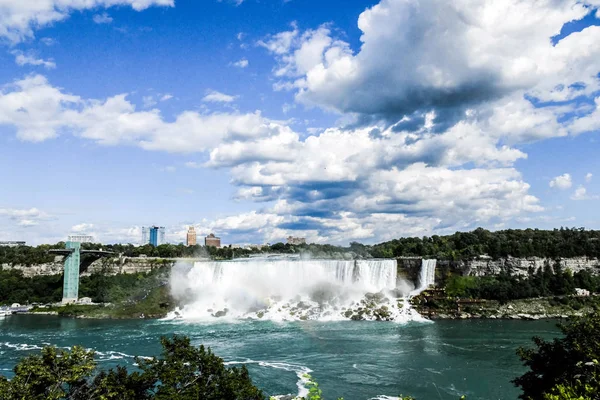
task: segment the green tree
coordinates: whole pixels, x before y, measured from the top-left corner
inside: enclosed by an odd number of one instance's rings
[[[140,371],[129,373],[125,367],[97,372],[93,351],[88,351],[80,347],[74,347],[71,351],[58,350],[54,347],[45,347],[39,355],[33,355],[25,358],[14,367],[15,376],[10,380],[0,376],[0,400],[107,400],[111,399],[128,400],[197,400],[201,399],[210,400],[264,400],[262,392],[252,384],[248,371],[244,366],[240,368],[227,368],[222,359],[214,355],[210,350],[201,346],[197,348],[191,345],[188,337],[175,336],[171,338],[160,338],[163,349],[161,357],[148,359],[136,358]]]
[[[559,400],[578,399],[587,400],[598,399],[597,395],[600,391],[600,369],[598,360],[600,360],[600,313],[597,311],[586,316],[573,319],[570,323],[558,325],[565,337],[550,341],[546,341],[538,337],[532,338],[537,348],[533,349],[519,348],[517,353],[529,371],[514,380],[515,385],[521,388],[523,392],[519,398],[526,400]],[[596,397],[590,397],[589,393],[594,393]]]
[[[14,367],[15,376],[9,382],[5,377],[0,377],[0,398],[4,400],[15,400],[19,399],[42,400],[79,399],[78,395],[86,389],[88,379],[95,369],[94,352],[75,346],[70,351],[58,350],[54,347],[47,347],[41,350],[41,354],[27,357]]]

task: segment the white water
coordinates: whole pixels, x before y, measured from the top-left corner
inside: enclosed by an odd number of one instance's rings
[[[406,296],[411,292],[408,282],[397,279],[397,265],[395,260],[303,260],[286,257],[267,258],[263,257],[220,262],[216,261],[196,262],[193,267],[176,266],[171,275],[171,293],[184,306],[170,314],[168,318],[180,318],[194,320],[213,320],[217,317],[229,320],[247,318],[276,320],[340,320],[349,319],[352,313],[363,308],[368,300],[376,296],[377,307],[384,304],[390,314],[390,319],[402,322],[412,320],[422,320],[421,316],[412,309]],[[364,319],[377,319],[371,315],[365,315]]]
[[[419,285],[410,295],[417,295],[435,283],[435,271],[437,260],[435,259],[423,259],[419,279]]]

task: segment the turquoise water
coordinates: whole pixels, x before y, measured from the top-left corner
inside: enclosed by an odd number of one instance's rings
[[[525,371],[514,353],[518,346],[531,344],[530,338],[535,335],[550,338],[558,334],[554,321],[504,321],[490,320],[438,321],[434,323],[411,323],[406,325],[370,322],[295,322],[277,323],[265,321],[253,321],[223,324],[196,324],[183,322],[134,320],[128,321],[90,320],[20,315],[0,319],[0,374],[10,375],[10,370],[19,358],[46,344],[65,346],[80,344],[96,350],[102,366],[133,363],[132,355],[151,356],[160,352],[158,337],[175,333],[189,335],[194,343],[207,345],[228,362],[246,362],[255,383],[269,395],[298,393],[298,373],[309,370],[320,384],[327,399],[334,399],[341,395],[347,400],[370,399],[380,396],[412,395],[420,400],[455,400],[464,393],[469,400],[486,399],[516,399],[519,393],[509,381]]]

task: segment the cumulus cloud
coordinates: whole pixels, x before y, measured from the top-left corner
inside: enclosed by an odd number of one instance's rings
[[[108,15],[109,14],[105,12],[101,14],[97,14],[93,16],[93,21],[97,24],[109,24],[113,22],[113,18]]]
[[[17,223],[18,226],[25,227],[33,226],[38,225],[40,221],[45,219],[49,217],[48,214],[36,208],[25,209],[7,208],[0,208],[0,217],[6,217],[11,220]]]
[[[35,30],[65,19],[73,12],[115,6],[129,6],[138,12],[153,6],[174,6],[174,0],[90,0],[86,1],[76,0],[37,0],[33,1],[3,0],[0,7],[0,36],[12,42],[19,42],[29,37],[33,37]]]
[[[549,186],[553,188],[556,188],[561,190],[565,190],[571,187],[572,185],[572,179],[570,174],[566,173],[565,174],[558,176],[554,178],[549,182]]]
[[[231,64],[232,65],[239,68],[244,68],[248,67],[249,63],[249,62],[247,59],[243,58],[238,61]]]
[[[473,2],[458,0],[384,0],[362,13],[357,22],[362,33],[360,50],[354,52],[346,42],[335,38],[328,24],[302,33],[297,28],[276,34],[258,43],[273,53],[279,63],[273,74],[281,79],[274,88],[295,90],[297,101],[344,113],[354,113],[363,124],[382,119],[392,123],[405,116],[421,117],[432,110],[437,110],[436,123],[454,123],[470,108],[517,93],[529,92],[531,96],[547,101],[562,101],[595,92],[600,87],[596,76],[600,67],[600,27],[591,26],[571,34],[554,45],[550,38],[558,34],[565,23],[583,18],[597,4],[592,1],[566,0],[534,3],[511,0],[499,2],[492,0]],[[579,82],[578,88],[570,85]]]
[[[402,222],[405,232],[446,227],[505,220],[521,214],[542,211],[538,199],[528,194],[529,186],[511,164],[527,155],[507,144],[506,133],[525,129],[514,122],[499,126],[493,118],[507,119],[506,115],[497,116],[496,111],[508,109],[506,104],[466,115],[464,121],[440,133],[434,132],[428,124],[417,133],[401,126],[371,126],[367,128],[318,130],[304,138],[284,123],[266,118],[259,113],[240,114],[236,112],[207,114],[185,111],[167,123],[158,110],[140,111],[122,94],[103,100],[86,99],[52,86],[43,76],[33,75],[9,85],[0,95],[0,123],[15,126],[19,139],[31,141],[45,140],[67,132],[103,145],[130,144],[146,149],[183,153],[208,152],[207,163],[187,162],[186,167],[227,168],[230,172],[233,184],[239,186],[238,199],[260,202],[274,202],[275,206],[257,213],[254,218],[262,219],[264,214],[284,218],[271,230],[264,228],[265,236],[272,238],[293,231],[308,235],[316,241],[329,237],[369,238],[384,234],[384,215]],[[521,115],[514,118],[528,126],[537,124],[535,119],[525,124]]]
[[[117,95],[104,100],[85,99],[68,93],[49,84],[46,78],[40,75],[32,75],[4,87],[0,94],[0,124],[15,127],[19,139],[34,142],[38,142],[54,138],[62,131],[67,131],[83,138],[89,139],[103,145],[129,144],[138,146],[148,150],[159,150],[177,152],[201,152],[213,148],[219,143],[236,138],[269,135],[277,128],[272,122],[262,117],[259,112],[243,114],[237,113],[222,113],[202,114],[191,111],[185,111],[176,116],[174,120],[169,122],[164,119],[158,110],[140,111],[128,100],[126,94]]]
[[[92,229],[94,228],[94,224],[88,223],[80,223],[82,224],[78,224],[71,227],[71,232],[76,233],[87,233]]]
[[[22,66],[29,65],[38,66],[42,66],[48,69],[52,69],[56,68],[56,64],[52,59],[46,60],[37,57],[32,53],[28,53],[26,54],[19,50],[15,50],[11,52],[15,57],[15,61],[17,65]]]
[[[228,95],[217,91],[211,90],[207,93],[207,94],[202,100],[205,102],[215,102],[228,103],[232,102],[236,100],[237,96]]]
[[[593,177],[593,174],[591,173],[587,173],[585,177],[585,181],[589,183],[589,181],[590,183]]]
[[[586,200],[599,199],[600,197],[600,196],[596,195],[588,195],[587,190],[583,185],[579,185],[571,197],[572,200]]]

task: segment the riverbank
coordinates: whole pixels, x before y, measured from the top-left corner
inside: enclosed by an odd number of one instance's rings
[[[583,297],[573,296],[513,300],[502,304],[498,301],[477,299],[452,299],[420,295],[411,300],[412,306],[422,317],[433,320],[472,319],[532,320],[545,319],[562,319],[586,314],[600,307],[600,297],[596,296]],[[114,319],[118,320],[135,319],[163,319],[173,308],[165,288],[151,292],[145,299],[136,303],[132,302],[117,304],[72,305],[58,306],[31,309],[27,314],[42,315],[51,315],[87,319]],[[371,293],[356,310],[341,311],[346,318],[356,321],[391,321],[393,317],[390,312],[388,302],[381,303],[377,300],[384,298]],[[399,300],[398,307],[402,308],[406,304]]]
[[[584,315],[600,307],[600,296],[561,296],[513,300],[503,303],[494,300],[474,299],[463,299],[441,298],[425,294],[413,299],[413,307],[424,317],[432,320],[447,319],[498,319],[531,320],[565,318]]]
[[[168,287],[164,286],[149,291],[144,297],[138,300],[130,300],[118,303],[93,304],[89,305],[83,304],[77,304],[59,305],[41,308],[33,308],[27,312],[27,314],[48,315],[55,315],[67,317],[97,319],[159,319],[165,317],[169,311],[173,308],[172,300],[169,293]]]

